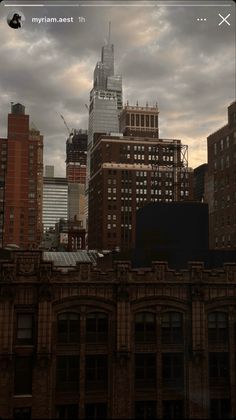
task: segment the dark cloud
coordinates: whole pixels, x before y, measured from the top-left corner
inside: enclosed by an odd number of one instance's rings
[[[65,140],[68,134],[59,114],[64,114],[70,128],[87,128],[88,117],[85,105],[89,100],[89,92],[92,86],[93,71],[96,63],[100,58],[101,48],[107,36],[108,22],[112,21],[112,41],[115,46],[115,57],[116,71],[122,75],[124,99],[134,104],[138,100],[141,105],[148,102],[152,104],[158,101],[160,112],[160,133],[165,138],[179,138],[189,146],[189,162],[193,167],[206,161],[206,138],[208,134],[226,123],[226,108],[235,97],[235,45],[234,40],[235,26],[234,22],[235,8],[231,2],[226,2],[232,4],[232,8],[196,7],[68,7],[32,7],[22,8],[26,18],[25,27],[18,32],[9,28],[5,20],[10,8],[0,5],[0,52],[1,62],[0,85],[0,136],[5,136],[7,115],[11,101],[19,101],[25,104],[33,122],[44,135],[45,164],[54,164],[59,175],[65,174]],[[36,17],[74,17],[74,24],[32,23],[31,18]],[[225,16],[229,10],[231,14],[231,26],[223,25],[219,26],[219,11]],[[86,23],[78,23],[77,16],[85,17]],[[207,17],[207,22],[198,22],[196,17]]]

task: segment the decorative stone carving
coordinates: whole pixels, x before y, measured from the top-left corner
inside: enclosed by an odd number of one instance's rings
[[[19,257],[18,261],[18,271],[17,269],[18,275],[30,276],[36,274],[38,266],[37,262],[38,262],[35,258],[25,256],[27,257]]]
[[[14,268],[10,266],[5,266],[7,267],[3,267],[2,271],[1,280],[7,282],[12,282],[14,279]]]
[[[90,270],[90,263],[85,263],[87,264],[81,263],[79,264],[78,264],[80,276],[80,278],[82,281],[86,281],[89,280]]]
[[[226,269],[227,281],[231,282],[235,281],[236,277],[236,271],[233,271],[233,268],[232,268],[230,266],[226,267]]]
[[[129,262],[117,262],[116,266],[117,274],[117,278],[120,282],[127,283],[128,281],[129,272],[131,268],[131,266]]]
[[[159,282],[164,281],[165,281],[166,277],[166,271],[167,267],[166,263],[160,262],[155,262],[154,264],[153,262],[153,267],[155,275],[155,280]]]
[[[201,282],[203,277],[203,265],[201,264],[197,264],[199,265],[192,265],[191,270],[191,280],[193,280],[195,282]]]

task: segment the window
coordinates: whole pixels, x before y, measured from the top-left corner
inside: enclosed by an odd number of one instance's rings
[[[214,352],[216,353],[209,353],[209,375],[210,385],[216,386],[219,385],[224,385],[228,383],[229,379],[229,358],[228,353],[218,353]]]
[[[14,391],[15,395],[32,395],[32,358],[30,357],[23,357],[17,356],[15,360],[15,368],[14,387]]]
[[[90,390],[101,389],[106,389],[107,387],[108,368],[107,357],[106,355],[88,355],[90,356],[86,356],[86,388]]]
[[[226,344],[228,341],[228,316],[226,313],[222,312],[213,312],[208,314],[208,336],[209,344]]]
[[[175,312],[167,312],[163,314],[162,321],[162,343],[165,344],[179,344],[183,343],[183,318],[181,313]]]
[[[230,400],[228,399],[211,399],[210,402],[210,418],[213,419],[229,419],[230,417]]]
[[[169,419],[167,420],[176,419],[183,419],[184,417],[184,405],[182,400],[165,400],[167,401],[163,401],[163,419]]]
[[[107,314],[103,313],[95,312],[97,313],[91,313],[87,315],[86,322],[86,341],[89,343],[99,343],[107,342],[108,336],[108,318]]]
[[[85,418],[88,419],[94,419],[98,420],[98,419],[102,420],[107,418],[107,404],[105,403],[94,403],[90,404],[86,404],[85,407]]]
[[[79,323],[79,314],[66,312],[58,315],[57,330],[57,341],[60,343],[78,343],[79,341],[80,326]]]
[[[31,408],[29,407],[16,407],[18,408],[14,408],[13,413],[13,419],[16,420],[30,420],[31,418]]]
[[[34,322],[33,318],[33,314],[22,313],[17,315],[17,332],[16,336],[18,345],[19,344],[32,344],[33,342],[33,326]]]
[[[136,387],[141,388],[146,388],[155,387],[156,383],[156,355],[154,354],[149,354],[141,353],[135,355],[135,381]]]
[[[63,420],[61,419],[65,420],[78,419],[78,405],[77,405],[71,404],[73,405],[60,405],[56,407],[56,419]]]
[[[57,359],[56,382],[56,387],[58,391],[77,391],[79,387],[79,357],[77,356],[70,356],[66,355],[68,356],[58,356]]]
[[[156,419],[157,416],[156,411],[156,401],[136,401],[135,404],[135,419]]]
[[[147,312],[144,312],[136,314],[135,319],[135,341],[138,342],[155,342],[156,338],[156,332],[155,315],[152,313]]]
[[[162,355],[162,373],[163,383],[164,387],[171,389],[176,389],[183,388],[184,382],[184,371],[183,354],[179,353],[167,353]]]

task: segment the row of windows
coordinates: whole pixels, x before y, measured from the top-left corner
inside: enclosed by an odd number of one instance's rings
[[[218,142],[214,143],[214,154],[216,155],[218,151],[223,151],[224,149],[224,147],[229,148],[229,137],[228,135],[225,139],[221,139],[220,142]]]
[[[157,402],[151,399],[143,401],[135,401],[134,406],[135,419],[153,420],[157,418]],[[185,418],[184,413],[184,401],[180,399],[174,400],[162,400],[162,418],[170,420],[175,419],[181,419]],[[230,399],[218,399],[210,399],[209,415],[211,419],[226,419],[230,418]],[[85,404],[85,419],[103,420],[108,418],[108,407],[106,402],[97,402],[93,403]],[[79,404],[62,404],[56,406],[55,410],[56,414],[56,419],[64,420],[79,419]],[[31,419],[31,407],[25,407],[21,408],[19,407],[14,409],[13,414],[13,419],[16,420],[22,419],[29,420]]]
[[[229,168],[230,164],[230,161],[229,156],[226,156],[226,159],[222,158],[219,160],[215,160],[214,163],[214,167],[215,171],[217,169],[223,170],[225,168]]]
[[[162,353],[160,371],[157,368],[157,353],[136,353],[133,360],[134,384],[136,389],[145,390],[159,388],[163,388],[170,391],[178,390],[182,392],[185,387],[185,362],[183,353],[171,352],[173,353]],[[112,366],[112,362],[106,354],[101,354],[91,355],[85,355],[84,363],[85,375],[85,387],[86,391],[94,391],[98,389],[105,392],[108,389],[109,373]],[[57,356],[56,363],[56,390],[62,392],[77,392],[80,386],[81,364],[80,356],[78,355],[65,355]],[[212,390],[218,387],[228,387],[230,383],[230,367],[229,354],[225,352],[210,352],[208,355],[208,369],[209,385]],[[33,358],[25,356],[16,356],[15,364],[14,387],[14,395],[32,395]]]
[[[167,312],[162,315],[161,322],[161,337],[163,344],[174,343],[179,344],[183,343],[184,337],[184,332],[183,317],[182,313],[176,312]],[[58,315],[57,324],[57,341],[60,343],[77,343],[80,339],[80,313],[65,312]],[[109,334],[109,319],[108,315],[102,312],[93,312],[86,315],[86,342],[107,342]],[[135,319],[135,325],[134,329],[136,342],[155,342],[157,331],[156,314],[149,312],[141,312],[136,314]],[[224,312],[213,312],[208,314],[208,337],[210,343],[227,343],[228,337],[228,314]],[[23,313],[17,315],[17,332],[16,337],[18,343],[27,344],[33,343],[35,326],[33,314],[27,313]]]

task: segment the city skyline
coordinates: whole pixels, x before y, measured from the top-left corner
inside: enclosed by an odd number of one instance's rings
[[[41,25],[30,23],[32,16],[68,16],[75,12],[67,7],[50,10],[46,7],[35,10],[25,8],[26,23],[22,31],[12,31],[2,18],[0,25],[2,44],[0,48],[2,63],[0,86],[1,95],[0,136],[6,138],[6,123],[11,101],[23,103],[26,107],[26,111],[44,136],[44,164],[54,165],[57,169],[56,176],[65,176],[66,137],[67,133],[58,113],[63,114],[70,128],[88,128],[88,113],[84,104],[89,104],[89,93],[92,87],[94,66],[100,58],[101,47],[106,43],[104,39],[108,34],[108,21],[112,22],[111,40],[115,49],[115,74],[122,74],[124,104],[128,100],[131,105],[135,105],[137,100],[141,106],[158,102],[160,113],[160,138],[177,138],[189,146],[189,166],[194,167],[206,162],[207,136],[227,123],[226,108],[234,100],[235,84],[234,72],[235,62],[234,24],[232,20],[230,29],[226,25],[219,28],[217,21],[217,12],[204,7],[205,15],[209,17],[207,25],[197,22],[197,8],[176,8],[160,7],[153,9],[140,6],[140,8],[83,8],[82,12],[87,22],[64,25],[47,24]],[[3,12],[6,16],[8,11],[6,7]]]

